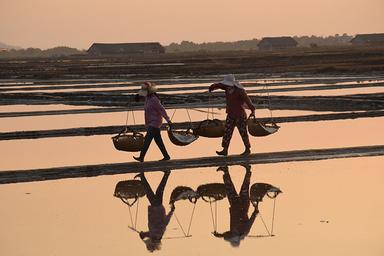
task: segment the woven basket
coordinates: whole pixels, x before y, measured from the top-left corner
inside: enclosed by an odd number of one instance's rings
[[[211,183],[207,184],[201,185],[196,189],[197,193],[204,201],[208,202],[212,202],[224,199],[226,196],[226,189],[224,184],[222,183]]]
[[[247,121],[248,128],[248,132],[253,136],[259,137],[263,136],[267,136],[276,132],[277,132],[280,127],[275,123],[273,122],[269,123],[265,123],[257,120],[256,119],[255,117],[250,117]]]
[[[189,129],[185,131],[181,130],[178,130],[168,129],[167,133],[169,138],[172,143],[178,146],[185,146],[190,144],[193,142],[198,139],[198,135],[193,134]]]
[[[198,127],[194,130],[194,134],[196,134],[203,137],[214,138],[222,137],[224,134],[225,127],[223,121],[217,119],[213,119],[213,120],[208,119],[199,123]]]
[[[131,206],[137,201],[137,199],[146,195],[146,191],[140,180],[124,180],[126,181],[121,181],[117,183],[115,188],[114,195],[115,197],[119,198],[125,203]],[[134,199],[133,200],[132,202],[127,201],[130,199]]]
[[[117,135],[111,138],[116,149],[122,151],[135,152],[140,151],[144,144],[144,135],[141,133],[134,132],[132,131],[128,133],[126,129],[125,129]]]
[[[188,200],[193,203],[196,203],[198,196],[198,195],[192,188],[184,186],[177,186],[172,192],[170,198],[170,204],[172,204],[180,200]]]

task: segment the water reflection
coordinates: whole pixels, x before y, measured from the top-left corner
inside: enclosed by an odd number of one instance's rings
[[[222,174],[223,183],[205,183],[198,186],[195,190],[188,186],[182,185],[178,185],[173,188],[170,196],[168,214],[164,202],[164,191],[171,172],[170,170],[163,171],[163,175],[160,182],[154,191],[150,185],[144,172],[137,174],[134,179],[122,181],[118,182],[116,186],[114,196],[121,199],[128,207],[131,221],[130,230],[137,233],[140,240],[144,242],[148,251],[153,252],[161,249],[162,239],[191,237],[190,232],[197,202],[201,199],[202,202],[209,203],[211,216],[206,216],[206,218],[211,218],[213,231],[211,231],[207,228],[207,236],[211,232],[214,237],[227,242],[234,247],[239,247],[242,241],[247,237],[260,237],[260,235],[250,235],[251,228],[255,222],[256,217],[260,217],[269,236],[273,236],[273,227],[274,211],[273,209],[272,225],[271,229],[268,228],[261,216],[259,209],[259,204],[265,196],[274,199],[282,192],[279,188],[267,183],[254,183],[251,187],[250,184],[252,174],[251,165],[243,165],[245,172],[243,180],[239,192],[237,192],[227,165],[220,167],[216,170]],[[229,214],[229,230],[220,233],[218,227],[218,211],[217,202],[227,198]],[[183,200],[192,203],[193,207],[190,216],[187,229],[183,228],[175,212],[177,202]],[[149,203],[147,211],[148,230],[137,230],[137,225],[138,211],[140,198],[146,196]],[[177,221],[178,227],[183,233],[183,237],[163,237],[170,222],[173,217]],[[134,207],[137,209],[134,212],[130,209]]]
[[[230,207],[229,206],[230,220],[230,228],[227,232],[220,233],[215,229],[213,233],[214,237],[222,238],[233,246],[238,247],[240,243],[248,234],[252,226],[259,211],[258,208],[258,204],[253,204],[254,207],[251,216],[249,217],[248,213],[250,206],[249,188],[250,184],[251,172],[251,165],[244,165],[246,172],[239,192],[238,194],[233,183],[227,166],[223,167],[219,167],[217,170],[223,172],[223,179],[225,186],[227,197]]]

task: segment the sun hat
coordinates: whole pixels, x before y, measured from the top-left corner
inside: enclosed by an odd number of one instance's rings
[[[220,83],[225,85],[233,87],[231,86],[233,86],[243,89],[243,86],[237,81],[236,80],[234,75],[232,74],[227,74],[229,75],[225,75],[223,79]]]
[[[147,96],[148,94],[155,93],[157,90],[157,88],[155,84],[150,82],[144,82],[146,83],[142,84],[141,88],[138,92],[139,95],[143,96]]]

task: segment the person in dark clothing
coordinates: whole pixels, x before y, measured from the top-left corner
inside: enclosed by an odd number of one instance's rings
[[[250,154],[250,145],[249,138],[247,130],[247,116],[245,110],[245,106],[251,110],[251,115],[255,116],[255,108],[243,87],[240,83],[236,81],[234,75],[226,75],[223,81],[216,83],[212,84],[209,88],[209,92],[219,89],[225,90],[226,100],[226,110],[227,116],[225,126],[225,130],[224,135],[222,140],[222,144],[223,150],[215,152],[219,155],[227,156],[230,142],[233,132],[235,125],[238,129],[244,144],[245,148],[244,152],[240,155],[246,155]]]
[[[258,213],[259,212],[258,207],[255,207],[251,217],[248,216],[248,212],[250,205],[249,189],[251,174],[251,168],[249,165],[245,165],[246,173],[239,193],[237,193],[228,171],[228,166],[218,168],[218,171],[223,171],[223,177],[224,183],[226,188],[227,196],[230,206],[229,210],[230,214],[230,230],[223,233],[213,232],[214,237],[222,237],[226,241],[230,242],[231,245],[235,247],[239,246],[242,239],[243,239],[248,235]]]
[[[170,172],[169,170],[165,171],[162,179],[155,193],[154,193],[145,176],[143,171],[138,175],[146,191],[146,196],[150,203],[148,207],[148,231],[143,231],[139,233],[140,238],[144,241],[148,250],[152,252],[161,249],[161,241],[164,234],[172,216],[174,212],[175,208],[174,204],[171,205],[171,209],[167,215],[164,205],[163,207],[163,195],[164,191]]]
[[[160,128],[164,117],[170,126],[172,125],[171,121],[159,99],[156,93],[157,90],[155,85],[149,82],[145,82],[142,87],[138,94],[145,97],[144,113],[145,115],[145,125],[147,132],[144,140],[144,144],[139,157],[132,157],[139,162],[143,162],[147,151],[153,138],[161,151],[163,155],[163,161],[168,159],[169,161],[170,157],[166,149],[161,136]]]

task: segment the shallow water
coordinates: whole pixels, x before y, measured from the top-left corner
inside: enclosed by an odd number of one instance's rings
[[[69,166],[118,162],[131,162],[133,155],[139,154],[119,151],[114,149],[111,139],[112,135],[103,136],[88,136],[23,140],[0,141],[0,154],[2,158],[0,165],[0,170],[44,168],[48,167]],[[353,120],[328,121],[318,122],[287,123],[281,124],[280,130],[275,134],[265,137],[250,137],[251,146],[254,153],[296,150],[305,149],[346,147],[376,145],[384,145],[384,139],[382,129],[384,122],[384,117],[380,118],[365,118]],[[196,141],[185,147],[175,146],[170,142],[166,133],[162,131],[162,136],[168,150],[173,159],[179,159],[210,156],[214,155],[216,150],[220,150],[221,138],[207,138],[201,137]],[[243,145],[237,130],[235,129],[229,150],[229,154],[240,154],[243,150]],[[147,161],[161,159],[161,153],[153,142],[146,156]]]
[[[365,158],[330,160],[315,162],[295,162],[252,166],[252,175],[250,184],[257,182],[266,182],[278,187],[284,192],[277,197],[275,214],[273,237],[245,237],[236,249],[221,238],[212,236],[213,226],[209,204],[199,199],[196,205],[189,238],[169,239],[184,236],[174,214],[163,237],[160,255],[204,255],[214,253],[225,255],[247,255],[256,253],[272,255],[364,255],[379,256],[383,255],[384,219],[384,201],[378,197],[384,193],[382,167],[383,159],[376,157]],[[0,251],[5,255],[131,255],[145,255],[150,254],[136,232],[128,228],[131,224],[128,207],[112,195],[117,182],[133,178],[133,174],[100,177],[5,185],[0,186],[0,199],[2,203],[2,209],[0,213],[0,224],[2,228],[0,234]],[[163,203],[167,212],[170,193],[177,186],[183,185],[196,189],[198,185],[214,182],[223,182],[222,173],[216,172],[214,168],[173,171],[164,190]],[[229,230],[228,199],[217,202],[217,231],[222,232]],[[184,202],[176,202],[176,215],[186,231],[192,210],[192,203]],[[140,231],[147,231],[147,211],[148,199],[140,198],[136,229]],[[273,200],[265,198],[260,204],[259,210],[269,230],[271,230]],[[237,190],[241,185],[244,173],[243,167],[233,166],[230,171],[233,182]],[[248,235],[267,235],[259,214]],[[151,173],[145,175],[154,190],[157,186],[163,173]],[[135,215],[135,205],[132,209],[133,219]],[[251,205],[249,215],[253,209]]]
[[[61,129],[79,127],[87,127],[121,125],[125,125],[127,118],[127,112],[112,112],[110,113],[93,113],[87,114],[65,115],[32,116],[5,118],[1,118],[0,132],[15,131],[38,130]],[[262,117],[279,116],[287,116],[304,115],[319,114],[320,112],[308,111],[299,111],[275,110],[271,113],[268,109],[257,109],[256,116],[262,118]],[[187,111],[184,109],[179,109],[175,111],[174,109],[168,109],[167,112],[170,117],[173,117],[172,122],[184,122],[189,120]],[[207,108],[195,108],[188,111],[192,121],[198,121],[207,118]],[[137,124],[143,124],[144,120],[143,111],[134,111],[134,120],[131,112],[129,113],[128,120],[128,125]],[[31,106],[31,108],[22,105],[16,107],[17,111],[32,111],[43,110],[45,106]],[[225,120],[225,109],[218,109],[214,108],[214,118]],[[47,106],[47,110],[74,109],[85,109],[90,107],[84,106],[79,108],[75,107],[62,108],[58,105]],[[2,109],[0,106],[0,112],[8,112],[13,108],[9,107]],[[332,113],[330,112],[321,112],[322,114]],[[209,118],[213,118],[210,114]]]
[[[193,207],[188,201],[176,201],[176,214],[172,217],[162,240],[161,250],[155,253],[159,255],[205,255],[209,254],[232,255],[319,255],[384,256],[384,201],[381,197],[384,193],[384,156],[253,165],[250,185],[262,182],[272,184],[284,192],[277,197],[273,227],[273,236],[267,236],[272,227],[274,201],[266,196],[259,206],[260,213],[256,218],[248,236],[243,239],[238,247],[232,247],[229,242],[211,235],[215,226],[212,220],[212,214],[217,222],[217,232],[230,230],[229,200],[225,198],[211,205],[198,199],[190,231],[191,237],[185,238],[176,218],[180,220],[183,230],[187,230]],[[138,234],[129,228],[132,224],[128,207],[112,195],[118,181],[134,179],[135,174],[117,175],[0,185],[0,254],[9,256],[28,255],[146,255],[150,254]],[[132,156],[138,154],[114,150],[110,135],[99,136],[0,141],[0,171],[97,164],[131,162]],[[253,153],[376,145],[384,145],[383,129],[384,117],[334,121],[283,123],[277,133],[267,137],[250,137]],[[126,112],[67,115],[34,117],[0,118],[0,132],[28,130],[69,128],[125,124]],[[199,168],[172,171],[164,190],[163,203],[167,213],[170,194],[174,188],[181,185],[190,187],[195,190],[199,185],[216,182],[223,183],[223,172],[216,172],[216,168]],[[213,156],[220,147],[221,139],[200,138],[189,146],[179,147],[170,143],[164,131],[162,137],[172,158],[179,159]],[[17,105],[13,106],[0,106],[0,112],[75,109],[79,107],[57,105]],[[135,216],[135,210],[138,205],[137,231],[148,230],[147,209],[149,202],[144,196],[131,209],[133,223]],[[245,171],[243,166],[231,166],[229,172],[237,191],[241,187]],[[229,154],[237,154],[243,152],[243,145],[236,129],[233,136]],[[285,116],[319,114],[319,112],[278,110],[273,112],[273,116]],[[163,172],[154,172],[145,174],[154,191],[162,178]],[[153,141],[145,160],[156,160],[162,157]],[[318,91],[322,96],[334,93],[360,93],[360,88],[342,90]],[[173,121],[178,122],[189,120],[186,111],[181,109],[176,111]],[[191,120],[196,121],[206,119],[206,113],[190,110]],[[214,109],[215,118],[225,119],[225,109]],[[135,111],[135,120],[137,124],[143,123],[143,111]],[[266,109],[257,109],[257,117],[268,117],[271,113]],[[375,92],[374,88],[364,88],[364,92]],[[168,109],[168,114],[172,117],[173,111]],[[128,124],[134,123],[131,115]],[[296,95],[308,92],[292,92]],[[254,209],[250,206],[249,217]],[[275,77],[274,82],[283,80]],[[262,217],[268,230],[263,226]],[[215,212],[215,204],[217,208],[217,219]]]
[[[5,112],[24,112],[41,111],[62,110],[82,109],[97,108],[99,107],[95,106],[91,106],[93,107],[87,106],[76,106],[60,104],[52,104],[48,105],[0,105],[0,113]]]

